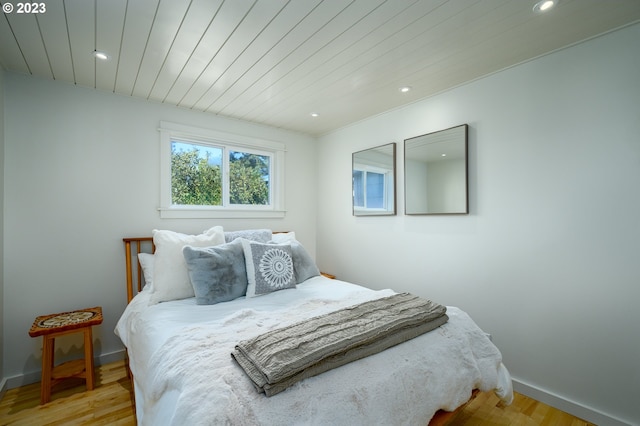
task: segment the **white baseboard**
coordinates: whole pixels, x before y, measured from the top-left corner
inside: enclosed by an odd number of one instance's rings
[[[532,398],[582,419],[598,425],[617,426],[632,426],[632,423],[620,419],[613,416],[585,406],[569,400],[513,378],[513,383],[514,391]]]
[[[2,387],[0,387],[0,398],[4,393],[4,391],[38,382],[41,380],[41,370],[31,372],[2,379]],[[96,366],[107,364],[121,360],[125,358],[125,350],[119,350],[108,354],[103,354],[96,358],[94,360]]]

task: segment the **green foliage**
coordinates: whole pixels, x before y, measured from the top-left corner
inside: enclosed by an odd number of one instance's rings
[[[203,159],[199,154],[199,150],[195,148],[190,151],[180,151],[172,149],[171,171],[172,187],[172,203],[178,205],[209,205],[218,206],[222,205],[222,174],[219,166],[209,164],[209,159],[210,155],[208,151]]]
[[[269,203],[269,191],[268,182],[264,179],[269,177],[269,172],[268,157],[259,155],[236,152],[230,152],[230,204],[265,205]]]
[[[186,151],[172,148],[171,170],[172,188],[172,204],[179,205],[204,205],[219,206],[223,205],[222,196],[222,172],[219,165],[211,164],[210,159],[211,155],[206,149],[204,157],[195,145],[192,150]],[[229,157],[230,199],[230,204],[261,205],[267,205],[269,201],[269,157],[239,152],[231,152]]]

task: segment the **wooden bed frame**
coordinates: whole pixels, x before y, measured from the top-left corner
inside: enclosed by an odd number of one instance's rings
[[[132,238],[123,238],[125,249],[126,279],[127,297],[127,304],[132,300],[134,296],[143,289],[142,269],[137,255],[141,253],[155,253],[155,247],[152,237],[134,237]],[[453,412],[438,410],[427,426],[446,426],[451,419],[476,397],[478,391],[474,390],[469,400]],[[323,275],[334,278],[332,275],[323,273]],[[132,258],[135,253],[136,262],[134,263]],[[130,379],[132,377],[129,372]]]
[[[155,247],[152,237],[135,237],[133,238],[123,238],[125,249],[126,277],[127,300],[127,304],[130,303],[134,296],[141,291],[143,282],[142,277],[142,269],[138,259],[137,255],[141,253],[155,253]],[[136,260],[135,275],[132,259],[132,253],[135,253]],[[144,246],[151,246],[146,251],[142,251]]]

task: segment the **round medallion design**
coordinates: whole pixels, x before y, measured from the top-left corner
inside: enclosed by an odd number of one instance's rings
[[[87,311],[79,311],[57,315],[43,320],[38,323],[38,326],[42,328],[49,328],[67,325],[74,324],[86,321],[94,317],[96,314],[95,312]]]
[[[271,286],[275,288],[282,288],[287,286],[291,281],[293,277],[293,264],[291,256],[285,251],[281,249],[270,249],[264,253],[260,260],[259,267],[260,272],[265,281]]]

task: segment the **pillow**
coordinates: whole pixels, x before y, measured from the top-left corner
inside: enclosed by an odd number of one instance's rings
[[[219,245],[224,243],[224,232],[222,226],[215,226],[199,235],[188,235],[166,230],[153,230],[153,240],[156,247],[153,280],[153,292],[151,298],[152,303],[188,298],[195,295],[194,290],[191,284],[186,263],[182,252],[183,246],[203,247]]]
[[[292,241],[296,241],[295,231],[290,231],[292,232],[287,232],[273,233],[270,240],[276,243],[283,243]]]
[[[143,272],[145,287],[144,285],[144,289],[153,290],[153,283],[154,259],[154,255],[149,253],[138,253],[138,259]]]
[[[216,246],[203,248],[193,247],[188,245],[183,248],[183,254],[188,268],[190,280],[195,294],[197,305],[209,305],[232,300],[245,295],[248,285],[242,241],[238,239],[233,242]]]
[[[230,231],[224,233],[225,237],[225,242],[229,243],[233,241],[238,238],[243,238],[248,240],[266,243],[272,239],[272,231],[269,229],[255,229],[251,230]]]
[[[296,282],[299,284],[309,278],[320,275],[320,273],[314,261],[300,242],[296,240],[295,231],[273,234],[271,243],[290,243],[292,248],[292,253],[294,265],[294,272],[296,275]]]
[[[297,241],[293,241],[289,244],[291,245],[294,270],[297,285],[312,277],[320,275],[320,272],[317,266],[302,244]]]
[[[277,244],[253,242],[245,239],[241,239],[244,251],[248,285],[246,295],[248,298],[280,290],[291,288],[295,288],[296,285],[291,246],[288,244]]]

